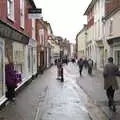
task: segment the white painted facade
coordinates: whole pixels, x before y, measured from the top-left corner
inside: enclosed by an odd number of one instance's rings
[[[105,25],[105,36],[106,34],[105,39],[106,40],[105,44],[106,42],[105,47],[107,49],[107,53],[108,57],[111,56],[114,58],[114,62],[120,67],[120,41],[119,43],[120,39],[120,30],[119,26],[120,20],[120,10],[118,11],[108,19],[106,20]],[[110,39],[113,39],[113,44],[111,44],[109,45],[107,41],[108,40]],[[117,42],[116,40],[117,37]]]
[[[94,38],[93,38],[94,40],[92,48],[93,48],[92,52],[93,54],[92,56],[94,61],[95,61],[96,64],[98,69],[99,69],[103,68],[104,64],[104,25],[102,21],[102,19],[105,15],[105,0],[97,0],[95,4],[94,5],[94,23],[93,28]]]
[[[82,57],[86,56],[86,30],[83,28],[78,34],[77,38],[78,44],[78,56],[77,54],[78,58],[82,58]]]

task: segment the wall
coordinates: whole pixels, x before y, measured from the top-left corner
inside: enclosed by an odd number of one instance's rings
[[[78,37],[78,57],[82,57],[86,55],[85,54],[86,46],[85,47],[86,41],[86,37],[85,32],[86,32],[84,28],[79,34]],[[83,50],[84,52],[82,52]]]

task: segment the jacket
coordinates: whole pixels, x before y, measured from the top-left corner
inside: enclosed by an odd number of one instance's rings
[[[104,81],[104,89],[106,89],[106,90],[110,87],[112,86],[114,89],[118,89],[117,77],[116,79],[117,75],[118,71],[119,73],[118,67],[112,63],[107,63],[109,64],[106,64],[103,71]]]

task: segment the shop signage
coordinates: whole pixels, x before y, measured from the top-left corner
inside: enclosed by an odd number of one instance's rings
[[[42,17],[42,9],[29,9],[28,11],[29,19],[41,19]]]
[[[14,40],[20,42],[24,44],[28,44],[29,40],[29,38],[23,34],[15,30],[11,27],[6,24],[5,24],[1,22],[0,23],[0,36],[3,37],[7,38],[11,40]]]

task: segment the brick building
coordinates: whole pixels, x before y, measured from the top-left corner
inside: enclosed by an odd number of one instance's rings
[[[7,60],[14,63],[14,65],[15,69],[19,72],[21,72],[23,80],[22,79],[22,84],[32,77],[32,76],[36,74],[37,70],[36,48],[35,31],[35,20],[29,19],[28,14],[28,9],[31,8],[36,8],[35,4],[34,4],[33,0],[1,0],[0,3],[0,104],[5,98],[5,64],[7,61]]]

